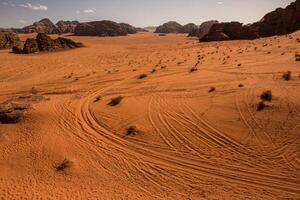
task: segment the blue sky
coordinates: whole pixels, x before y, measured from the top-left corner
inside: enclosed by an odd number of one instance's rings
[[[191,22],[199,24],[203,21],[214,19],[221,21],[239,21],[245,23],[250,23],[260,20],[266,13],[271,11],[278,7],[285,7],[295,0],[0,0],[0,27],[22,27],[30,24],[43,18],[50,18],[55,24],[59,19],[68,20],[77,20],[82,22],[96,20],[113,20],[119,22],[126,22],[136,26],[143,27],[153,25],[159,25],[170,20],[185,24]]]

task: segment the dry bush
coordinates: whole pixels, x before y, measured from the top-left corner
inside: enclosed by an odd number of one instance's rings
[[[210,93],[216,91],[216,88],[215,87],[211,87],[208,92]]]
[[[131,126],[127,128],[126,133],[127,136],[132,135],[134,135],[138,133],[137,127],[135,126]]]
[[[55,166],[56,171],[61,172],[68,168],[70,168],[71,164],[71,163],[68,159],[64,159],[63,161]]]
[[[119,97],[112,98],[110,102],[109,101],[108,105],[113,106],[115,106],[119,104],[123,99],[123,97],[121,96],[117,96]]]
[[[190,70],[190,73],[194,72],[198,70],[198,68],[194,66],[194,68],[193,66]]]
[[[139,75],[138,79],[143,79],[147,78],[148,75],[146,74],[142,74],[140,75]]]
[[[263,101],[272,101],[273,97],[272,93],[269,89],[268,91],[265,91],[261,94],[260,99]]]
[[[282,75],[282,78],[286,81],[287,81],[291,80],[292,76],[292,72],[290,71],[287,72]]]
[[[265,105],[264,101],[260,101],[257,105],[257,111],[261,111],[265,109],[266,105]]]

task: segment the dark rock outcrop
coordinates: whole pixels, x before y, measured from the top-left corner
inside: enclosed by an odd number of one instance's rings
[[[0,124],[10,124],[19,122],[22,118],[25,111],[29,108],[30,108],[30,104],[25,103],[15,102],[11,101],[13,102],[6,102],[2,104],[0,104]]]
[[[190,31],[188,36],[191,37],[197,37],[201,38],[207,34],[208,34],[208,33],[213,25],[220,22],[217,21],[215,20],[212,20],[204,22],[198,27],[200,28]]]
[[[178,23],[174,21],[169,21],[171,22],[168,22],[156,28],[155,33],[183,33],[183,26]]]
[[[182,33],[189,33],[194,31],[198,29],[198,26],[192,23],[191,23],[184,25],[182,28]]]
[[[35,39],[30,38],[26,40],[23,50],[19,53],[31,54],[29,53],[44,52],[48,52],[66,49],[70,49],[82,47],[83,46],[82,43],[78,43],[73,41],[69,39],[60,37],[56,39],[52,39],[47,35],[43,33],[39,33]]]
[[[122,28],[123,29],[128,33],[126,34],[136,34],[137,33],[137,29],[129,24],[125,23],[120,23],[120,25]]]
[[[300,30],[300,0],[296,0],[296,1],[287,6],[285,9],[281,8],[276,9],[276,10],[265,15],[262,19],[262,20],[251,25],[252,28],[256,29],[256,30],[261,37],[265,37],[277,35],[282,35],[290,33],[295,31]]]
[[[149,32],[147,29],[138,27],[136,28],[137,32]]]
[[[52,23],[49,19],[43,19],[38,22],[35,22],[33,25],[27,26],[21,29],[20,32],[25,33],[38,33],[55,34],[61,34],[61,32],[57,27],[57,26]]]
[[[199,40],[202,42],[214,41],[233,40],[251,39],[255,39],[258,38],[258,34],[249,26],[243,26],[243,24],[238,22],[230,22],[228,23],[221,23],[213,24],[210,29],[208,33]]]
[[[62,33],[74,33],[75,31],[75,29],[79,23],[78,21],[62,21],[62,20],[56,23],[56,25],[58,30]]]
[[[11,48],[15,46],[18,46],[20,44],[20,40],[18,36],[16,36],[18,35],[12,32],[0,32],[0,49],[4,49]]]
[[[105,21],[96,21],[84,23],[79,24],[75,29],[75,35],[80,36],[103,36],[101,37],[110,36],[123,36],[127,35],[127,30],[119,24],[115,22],[111,21],[103,20]]]

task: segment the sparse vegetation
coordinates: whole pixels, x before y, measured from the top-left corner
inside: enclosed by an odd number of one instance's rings
[[[134,135],[138,133],[137,127],[135,126],[131,126],[127,128],[126,133],[127,136]]]
[[[156,71],[156,69],[154,67],[151,72],[151,73],[155,73]]]
[[[266,106],[264,102],[265,101],[260,101],[257,105],[257,111],[260,111],[264,110],[264,109]]]
[[[38,94],[38,92],[36,88],[34,87],[31,88],[31,93],[34,95]]]
[[[110,102],[109,101],[108,105],[113,106],[115,106],[119,104],[123,99],[123,97],[121,96],[117,96],[119,97],[112,98]]]
[[[101,96],[97,96],[94,101],[95,102],[97,102],[101,100],[103,98]]]
[[[272,93],[269,89],[268,91],[265,91],[261,94],[260,99],[263,101],[272,101],[273,97]]]
[[[245,86],[243,84],[239,84],[238,88],[239,86],[240,88]]]
[[[147,78],[148,75],[146,74],[142,74],[140,75],[139,75],[138,79],[143,79]]]
[[[71,166],[71,162],[67,159],[64,159],[62,162],[55,166],[56,171],[61,172],[63,171]]]
[[[292,72],[290,71],[287,72],[282,75],[282,78],[286,81],[287,81],[291,80],[292,74]]]
[[[296,53],[295,55],[295,59],[296,61],[300,61],[300,54]]]
[[[158,35],[160,36],[166,36],[166,34],[162,33],[160,34]]]
[[[198,68],[194,66],[194,68],[193,66],[190,70],[191,73],[197,71],[198,69]]]
[[[211,87],[208,92],[211,93],[217,90],[216,89],[215,87]]]

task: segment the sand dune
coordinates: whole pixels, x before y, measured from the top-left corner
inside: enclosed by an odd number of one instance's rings
[[[254,199],[300,199],[300,93],[299,62],[295,61],[295,53],[300,51],[300,43],[295,40],[300,37],[300,31],[288,36],[280,36],[249,41],[237,41],[202,43],[185,35],[170,35],[163,37],[150,33],[144,33],[123,37],[106,38],[65,36],[73,40],[82,42],[87,46],[76,50],[28,55],[20,55],[10,54],[8,50],[0,50],[0,102],[31,93],[33,87],[39,95],[44,95],[44,100],[35,104],[26,114],[20,123],[12,125],[0,124],[0,198],[5,199],[196,199]],[[261,92],[271,90],[274,98],[263,111],[256,111]],[[108,106],[111,99],[122,95],[122,100],[117,106]],[[282,74],[288,71],[292,71],[292,78],[289,82],[282,79]],[[57,166],[67,159],[66,169],[57,170]],[[131,126],[136,127],[136,132],[128,134],[126,129]],[[21,35],[22,41],[33,35]],[[139,79],[140,74],[147,74],[145,78]],[[191,72],[192,67],[198,70]],[[214,86],[214,91],[208,92]]]

